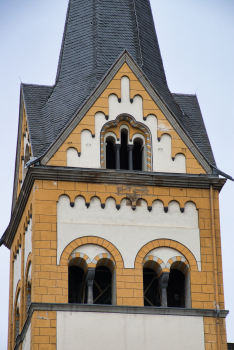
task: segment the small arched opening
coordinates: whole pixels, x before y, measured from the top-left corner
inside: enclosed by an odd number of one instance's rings
[[[143,140],[139,138],[135,138],[137,139],[134,139],[134,144],[132,156],[133,156],[133,170],[143,171],[141,170],[143,170]]]
[[[129,168],[129,163],[128,156],[129,158],[128,151],[128,131],[126,128],[122,128],[121,131],[121,140],[120,157],[120,169],[123,170],[128,170]]]
[[[70,265],[68,268],[68,302],[71,303],[78,303],[82,304],[87,303],[87,290],[85,276],[84,270],[79,266],[74,265]]]
[[[185,278],[184,273],[176,269],[171,269],[169,277],[169,280],[167,290],[167,301],[168,307],[177,307],[184,308],[185,306]]]
[[[32,288],[31,283],[31,270],[32,266],[30,261],[29,263],[27,273],[26,280],[25,297],[26,301],[25,303],[26,309],[26,313],[28,312],[31,302],[31,286]]]
[[[143,281],[144,301],[144,306],[149,306],[153,307],[157,306],[161,306],[160,295],[158,279],[158,277],[156,273],[157,272],[150,268],[143,268]]]
[[[18,291],[17,300],[15,304],[14,319],[15,317],[15,339],[16,339],[20,332],[20,290]]]
[[[105,266],[98,266],[95,270],[95,274],[93,288],[93,303],[96,304],[100,304],[111,305],[112,303],[112,274],[109,268]]]
[[[106,139],[106,169],[116,169],[116,161],[115,144],[115,140],[112,136],[108,136]]]

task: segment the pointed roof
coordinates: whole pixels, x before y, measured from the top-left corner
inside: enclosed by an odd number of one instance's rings
[[[102,80],[105,75],[121,55],[123,51],[127,51],[146,77],[162,100],[170,110],[178,122],[183,126],[199,149],[204,153],[210,163],[216,165],[205,128],[200,122],[200,116],[198,112],[198,123],[201,128],[202,139],[198,134],[192,133],[189,122],[184,122],[184,115],[180,107],[183,102],[172,95],[168,87],[155,29],[149,0],[104,0],[100,1],[94,0],[70,0],[69,2],[65,27],[61,49],[55,85],[51,87],[22,84],[22,92],[25,104],[33,155],[40,158],[51,146],[62,131],[73,118],[75,114]],[[197,116],[194,112],[192,128],[196,125]]]

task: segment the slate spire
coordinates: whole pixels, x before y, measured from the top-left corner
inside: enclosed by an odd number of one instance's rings
[[[99,81],[123,51],[127,50],[134,60],[144,72],[153,84],[167,86],[166,79],[156,34],[149,0],[70,0],[68,8],[66,23],[58,67],[56,83],[78,83],[82,85],[84,90],[94,88]]]

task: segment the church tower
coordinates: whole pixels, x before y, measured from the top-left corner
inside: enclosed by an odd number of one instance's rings
[[[8,350],[71,350],[80,349],[147,350],[152,349],[169,350],[227,350],[225,319],[227,315],[224,304],[219,213],[219,193],[229,177],[217,168],[196,95],[172,94],[168,87],[154,25],[149,0],[70,0],[67,15],[55,84],[51,86],[21,84],[19,124],[11,220],[0,242],[10,249],[10,289]]]

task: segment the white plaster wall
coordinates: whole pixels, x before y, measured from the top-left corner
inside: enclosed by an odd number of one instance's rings
[[[75,249],[72,253],[76,253],[77,252],[85,254],[89,257],[92,262],[93,260],[97,255],[105,253],[109,253],[106,249],[100,246],[92,244],[87,244],[85,245],[84,245]]]
[[[202,317],[154,315],[101,313],[81,312],[77,313],[61,312],[57,312],[57,350],[76,350],[78,345],[80,349],[91,350],[101,350],[105,349],[118,350],[150,350],[154,349],[167,350],[171,349],[176,350],[204,350],[204,326]]]
[[[16,291],[17,285],[19,281],[21,278],[21,260],[22,248],[19,248],[19,254],[18,252],[17,257],[14,261],[14,270],[13,287],[13,306],[14,304],[15,295]]]
[[[197,261],[199,269],[201,260],[200,251],[200,235],[198,225],[198,214],[194,203],[187,203],[184,213],[181,213],[177,202],[172,202],[169,206],[168,214],[164,212],[163,205],[161,201],[155,201],[151,213],[147,209],[147,205],[145,201],[141,201],[141,206],[138,206],[134,212],[128,204],[126,199],[122,200],[120,210],[116,209],[114,198],[108,198],[106,202],[105,209],[101,209],[101,204],[99,198],[95,197],[91,199],[89,209],[85,205],[85,201],[83,197],[79,196],[75,199],[75,204],[74,208],[70,208],[69,198],[64,195],[59,198],[57,209],[57,261],[58,265],[62,252],[69,243],[77,238],[84,236],[97,236],[105,239],[114,244],[121,254],[126,268],[133,268],[135,259],[138,252],[144,245],[153,240],[158,239],[171,239],[179,242],[187,247],[194,255]]]
[[[179,256],[182,257],[183,255],[178,251],[174,249],[167,247],[161,247],[154,249],[149,252],[146,256],[146,257],[151,256],[155,256],[161,259],[165,264],[166,265],[169,259],[175,256]]]
[[[32,251],[32,219],[30,219],[30,222],[29,222],[27,231],[25,231],[25,242],[24,259],[24,272],[26,267],[28,257],[29,255]]]
[[[70,147],[67,151],[67,166],[70,167],[79,167],[79,164],[78,153],[77,149]]]
[[[22,350],[30,350],[31,334],[31,322],[30,324],[27,331],[24,339],[22,345]]]
[[[83,130],[81,133],[81,154],[78,158],[78,153],[76,149],[70,147],[67,151],[67,166],[72,167],[95,168],[101,168],[100,159],[100,134],[102,127],[106,122],[105,115],[101,112],[95,113],[95,136],[93,139],[91,132],[88,130]]]

